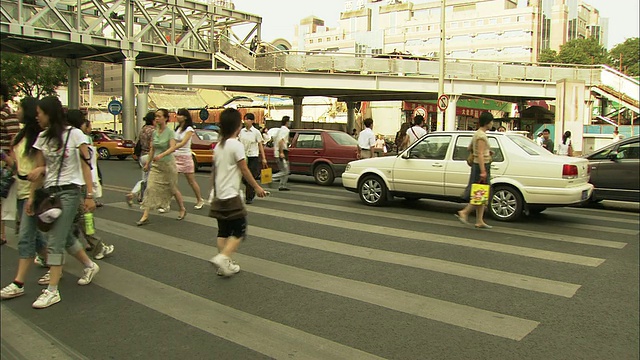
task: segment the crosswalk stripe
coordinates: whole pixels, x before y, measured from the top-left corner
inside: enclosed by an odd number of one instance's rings
[[[488,334],[520,341],[538,326],[539,322],[440,300],[386,287],[315,272],[236,253],[234,258],[243,264],[243,270],[279,281],[368,303],[390,309]],[[202,254],[214,254],[214,247],[154,232],[152,239],[147,230],[107,220],[101,220],[97,225],[100,230],[150,245],[204,260],[208,257]],[[114,276],[112,285],[120,294],[121,279],[126,278],[128,283],[131,275],[123,275]],[[272,331],[263,328],[262,333],[274,335]],[[195,304],[187,308],[192,309],[199,307]],[[210,318],[201,315],[197,315],[202,318]],[[141,295],[140,300],[146,298]]]
[[[579,224],[575,223],[569,223],[563,222],[562,225],[564,227],[573,228],[583,230],[587,230],[597,232],[602,232],[615,233],[627,235],[631,235],[636,236],[640,234],[640,230],[639,232],[638,229],[623,229],[615,227],[609,226],[606,227],[598,225]]]
[[[367,215],[397,220],[412,221],[427,224],[461,227],[461,223],[456,220],[451,220],[433,219],[412,215],[389,213],[366,209],[354,209],[349,207],[333,205],[322,203],[323,204],[312,203],[289,199],[269,198],[269,201],[287,204],[344,212],[360,215]],[[543,232],[509,228],[507,227],[495,226],[491,231],[520,237],[530,237],[550,240],[605,247],[620,249],[625,247],[628,243],[565,235],[561,235]]]
[[[412,267],[496,284],[570,298],[574,296],[581,285],[551,280],[464,264],[438,259],[405,254],[371,248],[363,247],[283,232],[250,225],[250,231],[258,237],[274,241],[360,258],[388,263],[394,265]],[[214,219],[201,215],[191,214],[182,221],[195,224],[211,226],[217,228]],[[123,204],[110,204],[106,206],[125,209]],[[104,221],[101,217],[100,222]]]
[[[596,220],[605,221],[608,223],[622,223],[638,225],[640,224],[640,218],[633,219],[617,217],[618,218],[603,218],[602,214],[598,215],[590,215],[582,213],[581,214],[577,213],[569,213],[565,211],[551,210],[552,211],[547,210],[546,213],[561,216],[567,216],[576,217],[580,219]],[[620,211],[615,214],[620,215]]]

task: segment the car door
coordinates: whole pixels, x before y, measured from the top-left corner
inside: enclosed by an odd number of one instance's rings
[[[291,171],[298,173],[311,174],[312,165],[316,159],[323,156],[323,141],[320,133],[313,133],[299,132],[294,145],[295,151],[295,156],[292,155],[290,150],[290,161]]]
[[[623,143],[615,147],[610,151],[605,151],[595,155],[591,161],[592,173],[592,182],[605,198],[614,200],[633,201],[640,201],[639,183],[639,177],[638,170],[640,166],[640,141],[635,141]]]
[[[401,192],[436,195],[444,195],[444,178],[447,153],[452,140],[452,135],[442,135],[434,134],[423,138],[415,143],[401,156],[397,158],[393,168],[393,179],[395,190]]]

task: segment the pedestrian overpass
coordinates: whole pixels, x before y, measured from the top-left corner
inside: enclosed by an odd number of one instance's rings
[[[354,102],[364,100],[427,100],[437,98],[439,62],[424,58],[378,58],[366,55],[313,52],[274,51],[252,54],[246,46],[255,33],[259,36],[262,19],[258,16],[235,10],[229,2],[216,0],[208,4],[190,0],[2,0],[0,10],[0,42],[4,51],[69,59],[70,107],[79,107],[79,65],[82,60],[123,63],[124,135],[132,138],[134,131],[135,95],[134,86],[138,88],[138,119],[146,112],[146,96],[150,85],[159,85],[210,88],[292,96],[294,101],[294,120],[300,121],[303,96],[331,96],[347,102],[351,121],[353,117]],[[519,103],[532,99],[556,99],[558,84],[566,80],[582,84],[583,99],[588,103],[593,94],[611,99],[638,113],[639,82],[605,66],[580,66],[547,64],[511,63],[448,59],[445,63],[445,93],[450,95],[450,104],[446,115],[445,128],[451,128],[455,120],[455,104],[459,97],[484,97]]]

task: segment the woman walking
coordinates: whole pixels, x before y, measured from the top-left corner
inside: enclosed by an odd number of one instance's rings
[[[17,187],[17,216],[21,218],[19,229],[18,246],[19,259],[17,272],[13,282],[2,289],[0,297],[4,300],[24,295],[24,281],[34,259],[34,254],[39,253],[41,261],[46,261],[46,243],[42,234],[37,229],[37,218],[27,215],[23,210],[30,193],[30,183],[27,179],[27,175],[36,168],[35,155],[37,151],[33,146],[41,130],[36,118],[37,99],[30,97],[26,97],[21,100],[19,109],[17,113],[18,118],[24,126],[12,141],[12,148],[17,171],[17,182],[13,185]]]
[[[480,117],[478,123],[479,129],[473,134],[471,146],[473,153],[473,162],[468,186],[463,197],[466,200],[470,200],[470,193],[472,184],[479,183],[490,184],[490,164],[492,160],[488,138],[486,132],[492,127],[493,121],[493,117],[491,113],[487,112],[483,112]],[[468,216],[475,208],[476,216],[476,220],[475,227],[479,229],[489,229],[493,227],[486,224],[483,218],[486,205],[473,205],[469,204],[462,210],[457,212],[456,216],[463,224],[468,224]]]
[[[73,233],[73,222],[82,198],[81,186],[86,185],[86,194],[84,198],[84,206],[87,211],[92,211],[96,208],[93,196],[93,184],[89,162],[89,153],[87,139],[81,130],[66,125],[61,103],[57,97],[49,96],[38,101],[37,114],[38,124],[46,130],[40,133],[34,145],[37,150],[35,155],[37,167],[27,176],[32,183],[30,195],[25,207],[25,213],[32,217],[35,212],[34,205],[35,193],[40,184],[44,183],[44,191],[51,196],[59,197],[62,211],[46,234],[48,250],[47,263],[50,267],[50,276],[48,286],[31,306],[35,308],[45,308],[61,301],[58,285],[61,276],[65,250],[79,260],[85,266],[83,275],[78,281],[79,285],[88,285],[101,268],[86,255],[83,247]]]
[[[190,114],[187,109],[182,108],[177,111],[177,116],[178,126],[175,132],[176,149],[174,154],[178,173],[183,173],[185,176],[196,197],[197,202],[194,208],[199,210],[203,207],[205,202],[201,195],[201,190],[195,178],[195,168],[191,152],[191,140],[194,133],[193,122]]]
[[[142,128],[138,136],[138,141],[140,145],[141,152],[138,161],[142,169],[147,162],[148,160],[148,155],[153,137],[153,133],[155,129],[154,122],[155,124],[155,112],[150,110],[144,118],[145,125]],[[137,197],[138,202],[142,202],[144,192],[145,192],[149,172],[143,170],[141,180],[136,183],[129,194],[126,195],[127,204],[131,207],[133,204],[133,199]]]
[[[266,196],[266,192],[258,185],[246,162],[244,145],[237,139],[243,124],[239,110],[228,108],[220,114],[220,132],[222,137],[214,150],[214,168],[212,174],[213,183],[216,199],[224,200],[240,197],[240,185],[242,176],[249,185],[253,187],[257,196],[262,197]],[[218,219],[217,247],[220,252],[209,261],[217,268],[218,275],[230,276],[240,271],[240,267],[232,261],[231,257],[245,237],[247,224],[246,217],[232,220],[224,220]],[[241,199],[238,204],[243,207]]]
[[[147,186],[142,204],[143,214],[137,224],[139,226],[148,224],[150,210],[160,208],[168,209],[173,195],[181,209],[177,219],[182,220],[186,215],[186,209],[184,206],[182,195],[178,189],[177,185],[178,175],[175,160],[173,153],[176,147],[175,134],[167,125],[169,118],[169,112],[165,109],[158,109],[155,114],[155,118],[156,128],[153,134],[153,138],[148,156],[148,160],[144,166],[143,170],[150,172]]]
[[[572,144],[571,139],[571,133],[570,131],[566,131],[563,135],[562,139],[562,143],[558,144],[557,155],[568,156],[572,156],[573,154]]]

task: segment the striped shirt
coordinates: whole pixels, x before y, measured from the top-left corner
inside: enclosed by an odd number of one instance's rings
[[[14,136],[19,132],[20,128],[20,124],[18,119],[9,106],[5,103],[1,110],[0,117],[0,150],[8,152],[11,147],[11,142]]]

